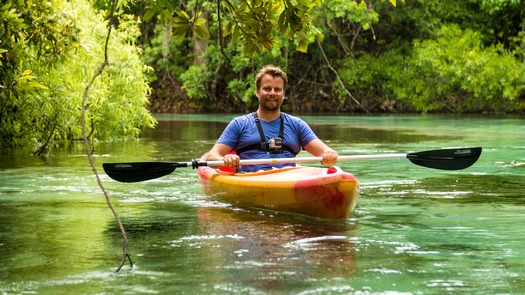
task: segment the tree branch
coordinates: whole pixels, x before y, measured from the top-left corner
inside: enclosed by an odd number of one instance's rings
[[[351,99],[362,109],[366,112],[368,113],[370,111],[363,106],[362,106],[360,102],[355,98],[345,86],[343,82],[340,78],[337,71],[332,67],[325,53],[321,43],[317,37],[316,39],[317,43],[320,49],[322,55],[328,67],[336,76],[337,80],[342,88]]]
[[[112,4],[110,14],[109,16],[108,31],[106,38],[104,49],[104,60],[97,71],[87,85],[83,94],[82,101],[82,105],[81,118],[83,139],[85,150],[88,156],[88,159],[99,186],[100,187],[113,214],[119,226],[123,239],[123,255],[120,263],[115,271],[116,274],[124,265],[126,258],[128,258],[131,266],[133,266],[130,255],[129,256],[127,245],[127,238],[125,230],[116,210],[113,207],[108,194],[103,185],[94,163],[93,157],[88,138],[85,118],[87,97],[90,89],[93,85],[97,77],[101,75],[104,69],[108,64],[108,46],[112,28],[112,20],[114,13],[116,2],[116,0],[112,0]]]
[[[220,50],[222,54],[227,60],[229,62],[230,62],[230,58],[228,56],[225,51],[224,42],[224,38],[222,30],[221,10],[221,0],[217,0],[217,6],[218,26],[218,32],[219,38]]]

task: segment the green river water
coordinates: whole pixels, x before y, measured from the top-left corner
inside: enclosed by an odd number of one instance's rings
[[[196,170],[181,167],[168,176],[150,181],[128,184],[116,182],[106,176],[101,167],[104,162],[149,161],[187,161],[198,157],[210,148],[233,115],[162,115],[157,129],[146,131],[140,141],[97,143],[95,159],[98,171],[127,232],[133,267],[126,264],[118,274],[112,273],[121,260],[122,240],[118,226],[93,175],[81,146],[72,147],[71,151],[40,157],[14,152],[0,157],[0,294],[383,294],[524,294],[525,288],[525,117],[455,116],[300,116],[328,143],[342,155],[413,152],[446,147],[482,146],[484,152],[476,164],[462,171],[442,171],[417,166],[405,159],[342,161],[337,164],[355,175],[361,184],[361,197],[351,219],[335,221],[232,206],[210,198],[202,193]]]

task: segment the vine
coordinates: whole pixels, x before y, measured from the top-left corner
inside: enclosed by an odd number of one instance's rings
[[[85,114],[87,97],[90,89],[93,85],[97,77],[98,77],[103,73],[104,69],[108,64],[108,53],[107,55],[109,41],[113,24],[113,18],[116,2],[116,0],[112,0],[112,3],[109,15],[108,30],[105,42],[104,51],[104,60],[86,87],[83,94],[82,99],[81,121],[83,141],[90,165],[97,180],[99,186],[103,192],[107,203],[111,210],[119,226],[123,240],[123,253],[122,258],[118,266],[114,272],[118,273],[123,266],[127,258],[129,260],[131,267],[134,266],[128,251],[128,242],[126,232],[118,214],[112,204],[107,191],[102,182],[95,166],[88,137],[85,119]]]

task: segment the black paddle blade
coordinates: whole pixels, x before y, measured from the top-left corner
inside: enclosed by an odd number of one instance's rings
[[[178,167],[180,167],[180,163],[166,162],[130,162],[128,163],[104,163],[103,168],[107,175],[114,180],[122,182],[139,182],[161,177],[170,174]]]
[[[446,170],[460,170],[469,167],[477,161],[480,156],[482,151],[482,147],[470,147],[468,148],[460,148],[446,149],[432,150],[407,154],[407,158],[414,164],[430,168]]]

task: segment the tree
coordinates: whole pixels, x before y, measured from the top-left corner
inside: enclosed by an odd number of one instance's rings
[[[263,63],[274,63],[288,66],[291,56],[312,55],[308,52],[318,47],[310,45],[317,40],[322,40],[326,31],[330,34],[332,27],[326,25],[327,13],[332,6],[340,7],[346,15],[339,17],[355,25],[356,32],[353,42],[359,37],[359,31],[371,30],[371,24],[378,21],[372,6],[363,1],[358,2],[352,1],[278,1],[262,0],[260,1],[220,1],[215,3],[205,2],[178,2],[177,9],[173,11],[172,4],[165,2],[144,2],[140,6],[147,21],[158,19],[161,29],[156,28],[156,31],[168,32],[160,43],[158,39],[142,40],[148,61],[163,60],[162,64],[170,66],[156,67],[156,76],[154,84],[154,104],[162,108],[177,111],[184,111],[193,106],[199,111],[212,111],[217,108],[235,110],[248,109],[253,101],[252,74]],[[198,65],[186,57],[198,58],[199,53],[188,49],[193,48],[196,39],[209,37],[211,37],[206,45],[207,50],[199,56],[208,62]],[[166,107],[166,100],[158,97],[171,97],[173,107]],[[185,70],[181,73],[175,65],[181,65]],[[153,50],[162,43],[162,58],[159,49]],[[169,44],[169,54],[165,54],[166,44]],[[341,28],[348,29],[343,20]],[[223,98],[229,102],[222,105]],[[156,51],[156,57],[149,55]],[[289,96],[290,103],[295,96]],[[173,36],[174,44],[168,36]],[[181,87],[175,87],[179,83],[183,83]],[[216,102],[211,104],[199,102]],[[329,12],[334,15],[340,12]],[[147,37],[153,35],[146,32]],[[202,19],[203,14],[208,19]],[[332,25],[339,25],[336,21]]]
[[[412,57],[408,62],[407,70],[403,73],[391,73],[391,84],[396,95],[399,99],[411,102],[420,111],[472,112],[483,110],[501,113],[517,111],[525,106],[517,99],[525,92],[525,64],[517,62],[512,54],[504,50],[503,45],[483,46],[482,35],[469,29],[462,30],[456,25],[448,25],[439,29],[436,40],[427,40],[415,43]]]
[[[0,10],[0,19],[2,23],[2,50],[0,76],[2,80],[2,91],[0,95],[0,149],[31,145],[34,152],[43,152],[52,143],[68,142],[81,139],[80,108],[81,95],[87,82],[97,68],[97,61],[102,60],[106,28],[103,16],[95,11],[87,0],[71,2],[60,0],[46,1],[36,0],[31,2],[17,1],[4,5]],[[155,120],[146,109],[150,91],[145,74],[152,69],[145,66],[139,58],[140,49],[133,45],[139,33],[135,21],[128,16],[119,20],[119,27],[115,32],[110,43],[110,65],[100,81],[95,84],[90,96],[87,110],[90,138],[111,139],[137,137],[142,128],[154,126]]]

